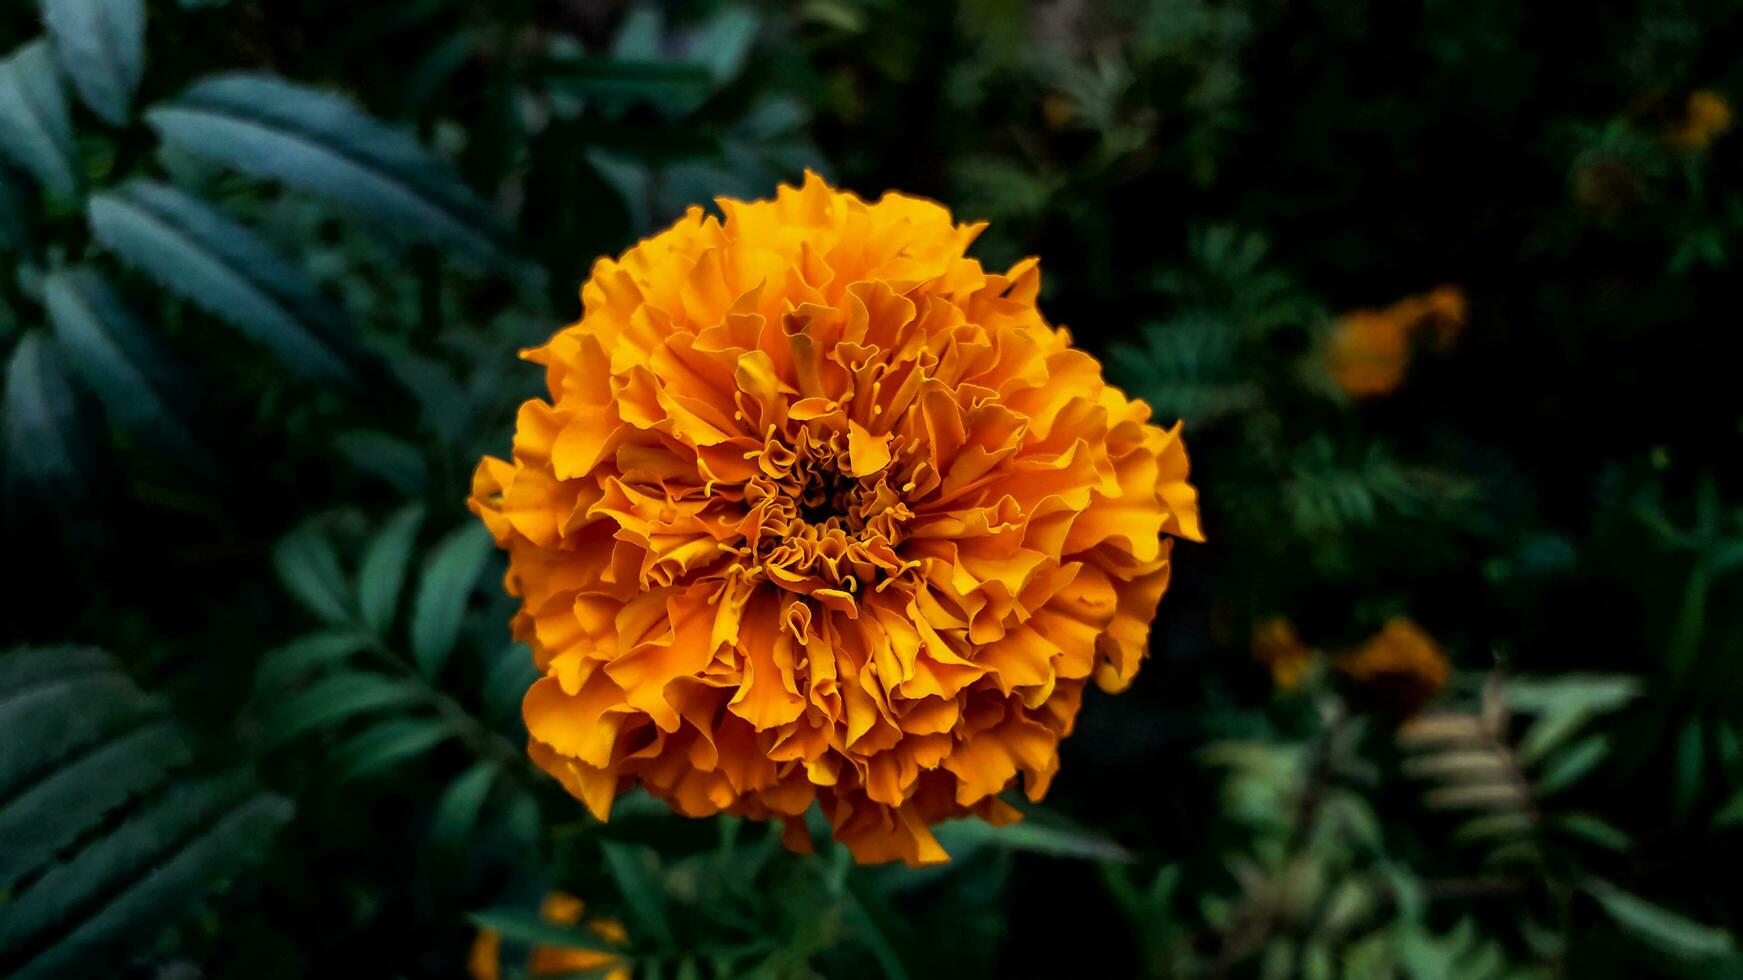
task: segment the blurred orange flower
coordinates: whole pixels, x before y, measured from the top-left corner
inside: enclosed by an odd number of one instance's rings
[[[1666,129],[1665,140],[1674,147],[1689,150],[1705,148],[1719,135],[1730,129],[1733,122],[1733,112],[1725,98],[1714,90],[1697,90],[1688,96],[1682,120]]]
[[[1035,259],[994,275],[964,253],[983,226],[957,225],[939,204],[893,193],[871,204],[811,176],[768,201],[719,200],[724,222],[694,209],[670,229],[595,267],[583,289],[584,317],[526,356],[545,367],[550,398],[521,406],[511,460],[485,458],[475,474],[471,505],[511,556],[506,587],[523,601],[515,626],[543,674],[524,698],[530,756],[604,820],[618,791],[637,783],[687,816],[728,812],[784,822],[790,847],[810,846],[802,816],[815,799],[858,861],[946,861],[929,825],[968,814],[1003,822],[1017,813],[997,797],[1021,776],[1031,800],[1045,794],[1089,681],[1114,692],[1132,683],[1170,575],[1171,536],[1202,539],[1180,431],[1151,425],[1149,407],[1104,382],[1100,365],[1040,316]]]
[[[632,972],[619,956],[599,950],[568,948],[539,945],[533,948],[525,973],[533,977],[565,975],[603,970],[605,980],[630,980]],[[483,929],[476,936],[469,958],[469,968],[474,980],[498,980],[501,974],[501,936],[493,930]],[[572,926],[582,922],[585,909],[582,900],[562,892],[551,892],[542,904],[541,916],[545,921],[559,925]],[[614,920],[606,919],[587,923],[587,929],[609,944],[627,944],[627,936],[621,924]]]
[[[1293,624],[1285,617],[1273,617],[1255,625],[1251,641],[1251,654],[1254,660],[1269,668],[1275,688],[1288,692],[1298,690],[1313,664],[1315,652],[1302,642]]]
[[[1421,330],[1432,330],[1435,345],[1443,349],[1451,345],[1464,326],[1468,314],[1466,296],[1457,286],[1441,286],[1425,294],[1405,298],[1384,309],[1357,309],[1349,312],[1339,319],[1329,336],[1325,352],[1327,367],[1335,383],[1353,398],[1369,398],[1389,394],[1401,384],[1412,358],[1412,349]]]
[[[1413,716],[1445,687],[1450,675],[1449,663],[1440,647],[1416,624],[1407,618],[1398,617],[1389,621],[1381,631],[1360,647],[1339,657],[1336,662],[1337,668],[1366,689],[1366,699],[1385,714],[1400,720]]]

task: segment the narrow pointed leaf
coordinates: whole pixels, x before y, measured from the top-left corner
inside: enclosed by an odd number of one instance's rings
[[[118,126],[128,122],[133,97],[144,70],[145,9],[143,0],[43,0],[43,16],[58,60],[85,103],[105,121]]]
[[[353,671],[328,675],[307,689],[280,701],[268,711],[262,722],[268,747],[281,745],[309,732],[336,725],[352,718],[387,709],[413,704],[421,700],[422,693],[413,685],[377,674]]]
[[[477,825],[497,775],[497,767],[491,762],[479,762],[450,784],[437,804],[431,821],[430,844],[434,850],[444,853],[458,853]]]
[[[421,673],[430,680],[438,676],[456,644],[469,599],[494,548],[492,540],[482,527],[468,524],[449,534],[436,548],[426,565],[415,601],[411,629],[413,654]]]
[[[86,496],[82,481],[93,469],[92,453],[85,414],[59,351],[44,331],[32,331],[24,335],[15,346],[6,369],[4,403],[5,478],[9,485],[27,488],[39,496],[55,495],[64,500]]]
[[[273,550],[273,562],[282,583],[310,612],[329,624],[344,624],[352,621],[347,580],[333,545],[329,538],[314,525],[305,524],[284,537]]]
[[[307,635],[274,650],[263,656],[255,671],[254,691],[257,698],[270,700],[281,696],[285,689],[316,670],[338,664],[367,647],[371,638],[361,632],[337,631]]]
[[[336,751],[328,778],[335,784],[342,784],[408,761],[434,748],[455,735],[452,727],[442,720],[429,718],[413,718],[392,720],[370,727],[348,741]]]
[[[46,41],[36,41],[19,49],[0,63],[0,153],[34,177],[51,194],[71,200],[77,193],[80,185],[73,130],[65,94]]]
[[[1732,951],[1734,944],[1729,933],[1700,923],[1624,891],[1604,881],[1594,880],[1586,883],[1586,890],[1614,920],[1631,934],[1669,953],[1688,959],[1704,959],[1724,955]]]
[[[392,626],[406,572],[423,518],[422,507],[412,506],[400,511],[378,534],[363,556],[358,575],[358,592],[359,604],[365,625],[378,635],[384,635]]]

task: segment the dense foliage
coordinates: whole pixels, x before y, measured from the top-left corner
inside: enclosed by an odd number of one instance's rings
[[[1737,5],[1711,0],[1608,5],[1580,13],[1497,0],[1368,3],[1188,0],[811,0],[795,4],[261,0],[39,0],[0,14],[0,299],[5,549],[12,556],[0,667],[0,975],[463,975],[480,926],[497,938],[502,976],[523,974],[529,946],[605,949],[639,976],[1723,976],[1741,971],[1743,804],[1743,476],[1725,292],[1743,243],[1743,137],[1730,129],[1729,95],[1743,92]],[[900,187],[992,224],[975,249],[990,267],[1041,255],[1044,311],[1166,420],[1184,418],[1209,542],[1183,545],[1146,668],[1122,698],[1090,697],[1048,801],[1008,828],[963,821],[940,827],[951,864],[860,867],[818,827],[816,857],[791,856],[762,824],[684,820],[633,794],[602,825],[527,761],[518,707],[534,668],[508,634],[501,560],[463,505],[474,460],[506,451],[515,408],[542,380],[512,355],[572,319],[589,266],[718,194],[762,198],[809,166],[866,195]]]

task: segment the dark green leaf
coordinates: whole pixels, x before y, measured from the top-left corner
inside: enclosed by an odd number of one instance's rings
[[[1584,887],[1617,923],[1639,938],[1669,953],[1688,959],[1704,959],[1729,953],[1733,947],[1732,937],[1726,932],[1697,922],[1624,891],[1607,882],[1592,879]]]
[[[270,707],[262,721],[267,747],[281,745],[306,733],[338,724],[351,718],[378,711],[417,703],[423,696],[420,690],[414,685],[373,673],[350,671],[327,675],[306,690],[280,700]]]
[[[339,663],[369,646],[371,639],[366,633],[344,631],[311,634],[297,639],[266,654],[257,666],[254,679],[254,690],[257,698],[274,699],[310,672]]]
[[[756,13],[748,7],[734,6],[724,10],[713,18],[693,39],[692,49],[718,83],[728,82],[738,75],[756,37],[760,22]]]
[[[342,314],[323,297],[306,276],[254,232],[227,217],[211,205],[171,187],[144,181],[134,181],[94,196],[88,208],[93,233],[107,248],[169,289],[227,321],[301,373],[318,378],[343,378],[349,373],[348,360],[357,356]]]
[[[34,177],[51,194],[70,199],[77,195],[80,184],[75,152],[74,136],[66,99],[46,41],[36,41],[21,48],[0,63],[0,152]]]
[[[4,404],[5,474],[7,485],[22,488],[48,499],[77,500],[87,495],[82,481],[93,469],[85,419],[77,392],[65,370],[63,357],[44,331],[31,331],[18,340],[7,367]]]
[[[553,58],[546,68],[546,83],[553,91],[594,100],[611,109],[644,103],[667,113],[685,114],[703,104],[715,87],[715,78],[707,65],[688,62],[587,57]]]
[[[601,847],[607,870],[624,902],[629,921],[628,932],[639,943],[646,943],[662,949],[673,949],[675,941],[666,913],[666,892],[657,870],[657,855],[649,849],[615,842],[605,842]]]
[[[377,535],[364,554],[358,572],[358,597],[364,623],[378,635],[384,635],[392,626],[408,564],[423,518],[423,508],[414,505],[399,512]]]
[[[353,615],[349,605],[350,590],[332,541],[314,524],[305,524],[284,537],[273,550],[273,562],[282,583],[310,612],[329,624],[340,625],[352,622]]]
[[[110,655],[93,647],[68,646],[26,648],[10,651],[0,657],[0,691],[7,695],[15,693],[25,687],[50,680],[62,679],[76,675],[118,670],[118,665]]]
[[[437,803],[431,823],[430,842],[432,848],[443,853],[459,853],[476,827],[498,772],[494,763],[480,761],[452,782]]]
[[[53,859],[56,853],[134,795],[156,786],[169,771],[190,761],[188,746],[176,724],[159,720],[100,744],[75,758],[66,761],[39,782],[0,805],[0,875],[0,892],[8,888],[21,877]]]
[[[128,122],[132,98],[143,74],[144,58],[145,13],[143,0],[43,0],[43,16],[59,62],[88,106],[101,117],[117,127]]]
[[[416,597],[411,625],[412,652],[422,674],[431,680],[438,676],[456,644],[469,599],[494,547],[492,539],[481,525],[467,524],[446,536],[433,552],[425,567]]]
[[[1619,852],[1625,851],[1631,840],[1626,833],[1605,821],[1586,813],[1573,813],[1552,818],[1552,824],[1568,834],[1598,846]]]
[[[31,241],[29,226],[29,213],[27,201],[9,167],[0,163],[0,246],[17,253],[25,253],[30,249]]]
[[[169,145],[255,175],[274,178],[308,192],[325,196],[378,220],[373,226],[392,234],[446,246],[488,265],[509,266],[507,237],[495,215],[441,162],[422,149],[409,135],[387,127],[337,97],[262,75],[232,74],[203,79],[172,100],[154,106],[145,117]]]
[[[620,954],[624,951],[583,926],[566,926],[547,922],[529,913],[506,909],[494,909],[471,914],[469,918],[478,928],[492,930],[508,941],[528,944],[547,945],[560,948],[581,949]]]
[[[113,422],[188,460],[203,460],[207,456],[172,405],[193,388],[159,336],[134,316],[106,280],[86,268],[53,272],[44,282],[45,304],[59,345],[73,369],[104,406]]]
[[[1549,796],[1576,783],[1587,775],[1607,757],[1610,748],[1609,739],[1602,735],[1593,735],[1581,740],[1546,763],[1535,782],[1535,788],[1538,796]]]
[[[352,430],[338,434],[333,445],[349,463],[361,471],[381,479],[409,498],[421,497],[425,493],[428,482],[428,468],[421,451],[407,442],[374,430]]]
[[[74,674],[0,691],[0,799],[14,793],[66,755],[108,735],[130,727],[158,708],[155,702],[145,696],[125,675],[111,671]]]
[[[371,726],[349,740],[335,751],[329,778],[336,786],[409,760],[431,749],[454,735],[453,729],[444,721],[425,718],[391,720]]]

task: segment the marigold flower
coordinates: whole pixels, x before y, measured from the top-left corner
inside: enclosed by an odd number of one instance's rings
[[[1416,624],[1407,618],[1398,617],[1389,621],[1380,632],[1360,647],[1339,657],[1336,664],[1338,669],[1363,686],[1366,699],[1385,714],[1399,720],[1413,716],[1445,687],[1450,675],[1448,660],[1438,645]]]
[[[1251,641],[1251,652],[1253,659],[1269,669],[1275,688],[1287,692],[1297,691],[1312,667],[1316,652],[1302,642],[1293,624],[1285,617],[1274,617],[1255,625]]]
[[[523,601],[514,625],[543,673],[523,702],[531,757],[604,820],[618,791],[637,783],[687,816],[729,813],[784,822],[790,847],[809,846],[802,816],[815,799],[858,861],[946,861],[928,825],[956,816],[1011,820],[1017,812],[997,798],[1020,775],[1031,800],[1045,794],[1089,680],[1115,692],[1133,681],[1170,571],[1171,536],[1202,538],[1180,430],[1150,425],[1150,409],[1104,382],[1100,365],[1040,316],[1036,260],[993,275],[964,253],[983,225],[956,225],[941,205],[893,193],[871,204],[808,175],[801,188],[782,187],[773,201],[719,200],[724,222],[694,208],[670,229],[595,267],[582,292],[584,317],[526,356],[545,367],[550,398],[521,406],[511,462],[487,457],[475,473],[471,505],[511,556],[506,587]]]
[[[1733,113],[1726,99],[1717,92],[1710,90],[1697,90],[1689,95],[1684,112],[1684,118],[1666,130],[1665,139],[1673,147],[1688,150],[1706,148],[1717,136],[1732,128]]]
[[[604,980],[630,980],[632,972],[619,956],[599,950],[538,945],[533,947],[524,974],[531,976],[562,976],[604,970]],[[469,970],[475,980],[498,980],[501,974],[501,935],[494,930],[481,929],[474,940],[469,959]],[[556,925],[572,926],[582,922],[585,910],[584,902],[574,896],[558,891],[549,893],[541,906],[541,918]],[[627,935],[621,924],[610,918],[587,923],[587,929],[609,944],[627,944]]]
[[[1368,398],[1391,394],[1402,382],[1412,358],[1412,348],[1418,334],[1425,329],[1433,331],[1435,346],[1443,349],[1450,346],[1465,325],[1468,307],[1463,291],[1454,286],[1441,286],[1422,295],[1406,297],[1384,309],[1357,309],[1341,316],[1328,338],[1325,352],[1327,367],[1335,383],[1353,398]]]

